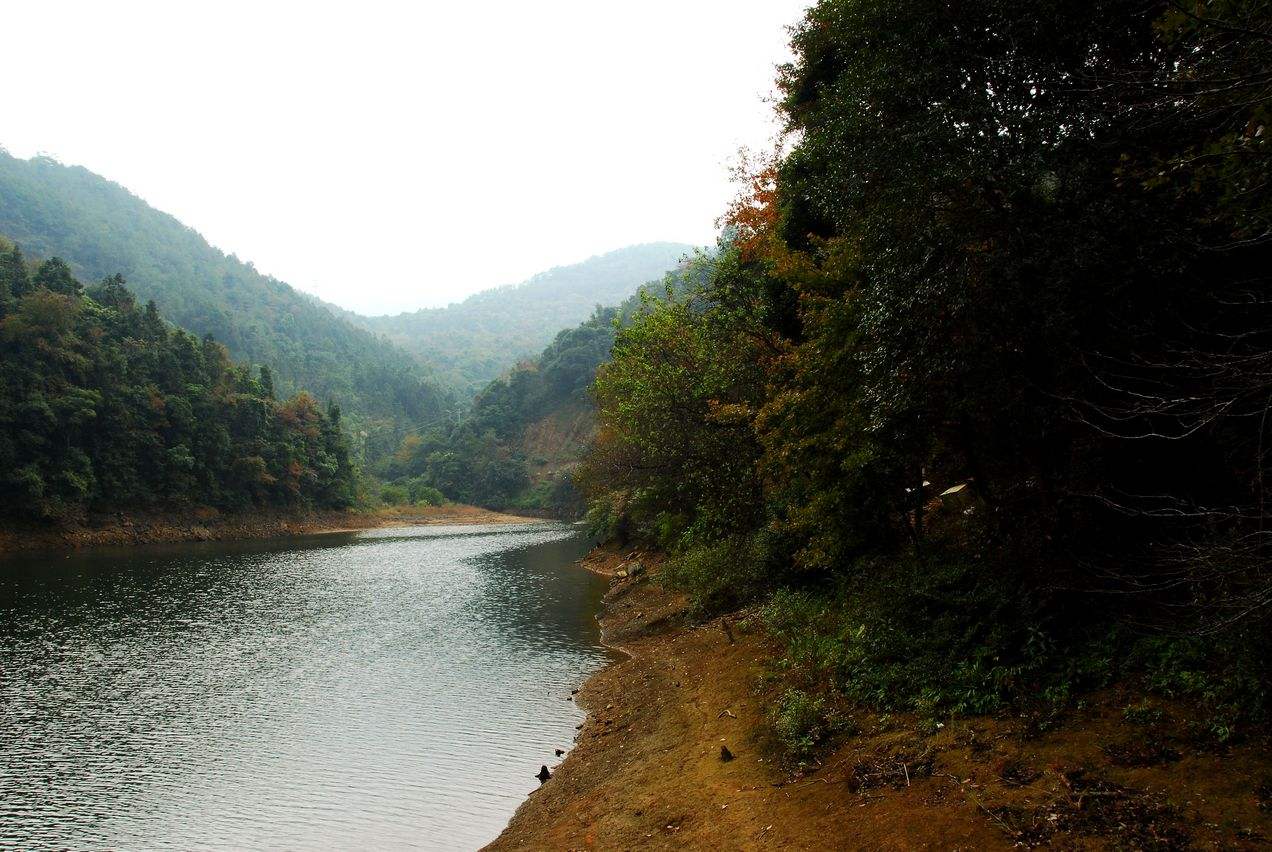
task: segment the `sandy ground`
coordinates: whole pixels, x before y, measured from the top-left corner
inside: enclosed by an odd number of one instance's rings
[[[1188,708],[1164,705],[1166,717],[1151,731],[1125,721],[1123,710],[1134,697],[1114,690],[1091,699],[1060,721],[1041,726],[1035,718],[988,717],[950,722],[934,732],[922,733],[918,719],[855,713],[851,723],[859,729],[802,775],[780,764],[766,736],[765,714],[781,688],[769,665],[776,652],[754,619],[743,614],[698,625],[686,621],[683,600],[644,576],[613,579],[602,624],[606,641],[630,655],[590,678],[576,698],[590,713],[572,749],[548,781],[525,802],[490,850],[663,849],[1005,849],[1014,847],[1168,849],[1186,848],[1265,849],[1272,834],[1272,762],[1265,733],[1224,749],[1193,747],[1181,733],[1189,720]],[[589,556],[587,567],[610,575],[631,558],[611,553]],[[722,761],[721,746],[734,757]]]
[[[451,504],[446,506],[430,507],[411,507],[384,509],[376,512],[369,516],[378,522],[373,525],[379,527],[421,525],[471,525],[494,524],[524,524],[543,523],[545,519],[503,513],[467,505]]]
[[[538,519],[505,514],[465,505],[449,505],[437,507],[411,507],[384,509],[373,512],[309,512],[305,513],[261,511],[245,514],[224,514],[205,507],[191,508],[188,512],[142,513],[117,513],[92,519],[84,523],[67,525],[9,524],[0,526],[0,554],[33,550],[61,550],[92,546],[168,542],[274,538],[350,531],[404,525],[517,524],[543,522]]]

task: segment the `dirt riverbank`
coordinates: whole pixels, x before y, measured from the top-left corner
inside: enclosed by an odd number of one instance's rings
[[[292,512],[258,511],[247,513],[222,513],[206,507],[194,507],[186,511],[155,513],[115,513],[94,517],[77,524],[47,525],[9,523],[0,527],[0,554],[37,550],[61,550],[92,546],[171,542],[274,538],[350,531],[393,526],[539,523],[539,519],[516,516],[465,505],[392,508],[369,512]]]
[[[548,781],[531,795],[489,850],[602,849],[1004,849],[1016,847],[1165,849],[1187,848],[1264,849],[1272,835],[1272,766],[1266,733],[1224,746],[1199,744],[1189,733],[1190,708],[1155,700],[1145,720],[1129,721],[1126,708],[1144,697],[1116,689],[1094,696],[1057,720],[1002,716],[951,721],[930,732],[915,718],[854,712],[850,721],[856,732],[803,774],[781,765],[766,733],[765,714],[782,688],[770,665],[777,652],[753,616],[742,614],[701,624],[688,622],[683,598],[662,588],[643,571],[638,577],[614,577],[601,621],[606,641],[630,655],[593,676],[576,697],[589,714],[575,745]],[[588,568],[612,576],[631,556],[597,552],[584,561]],[[645,567],[656,571],[656,560],[638,556]]]

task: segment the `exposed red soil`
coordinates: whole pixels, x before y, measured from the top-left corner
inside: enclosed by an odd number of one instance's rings
[[[1138,697],[1116,690],[1093,696],[1044,734],[1033,719],[986,717],[950,722],[934,732],[921,732],[918,719],[854,711],[852,721],[859,730],[803,775],[782,766],[767,738],[765,715],[781,688],[770,667],[777,652],[754,618],[741,614],[699,625],[687,622],[684,599],[641,576],[614,579],[601,623],[606,641],[630,655],[589,679],[577,698],[590,713],[576,744],[551,778],[525,802],[491,849],[1004,849],[1013,847],[1170,849],[1179,848],[1265,848],[1272,835],[1272,763],[1264,734],[1219,751],[1198,747],[1182,735],[1189,708],[1161,703],[1164,718],[1148,728],[1127,721],[1122,710]],[[596,553],[584,561],[588,568],[612,576],[628,560],[614,553]],[[735,757],[723,762],[721,745]],[[656,571],[656,559],[640,561]]]
[[[576,465],[583,453],[583,449],[594,435],[596,427],[594,412],[591,405],[579,400],[570,400],[540,419],[527,425],[521,440],[521,451],[526,459],[531,480],[535,483]]]

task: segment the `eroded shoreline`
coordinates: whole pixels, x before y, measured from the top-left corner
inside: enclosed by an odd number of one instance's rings
[[[739,613],[698,624],[687,618],[685,598],[648,580],[659,568],[650,556],[598,549],[582,561],[585,568],[613,578],[600,619],[604,643],[627,655],[590,676],[575,697],[588,714],[571,749],[546,783],[530,795],[488,850],[665,849],[1008,849],[1023,846],[1170,848],[1258,848],[1272,836],[1272,761],[1267,730],[1252,732],[1246,741],[1216,748],[1186,740],[1194,708],[1153,697],[1163,719],[1153,730],[1129,723],[1123,710],[1146,695],[1129,683],[1087,696],[1046,727],[1018,714],[951,719],[937,726],[903,714],[883,715],[856,708],[843,721],[853,732],[802,770],[780,763],[765,721],[783,687],[772,666],[779,650],[764,633],[756,613]],[[635,577],[615,577],[618,567],[637,558],[645,569]],[[1155,754],[1146,747],[1163,742],[1169,746]]]
[[[62,551],[88,547],[160,543],[287,538],[300,536],[330,534],[396,526],[511,524],[541,523],[542,519],[512,515],[464,505],[416,507],[368,512],[339,511],[223,513],[200,507],[181,512],[143,513],[116,513],[82,524],[54,526],[10,523],[0,528],[0,556],[35,551]]]

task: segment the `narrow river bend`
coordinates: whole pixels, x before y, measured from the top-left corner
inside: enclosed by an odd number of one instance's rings
[[[0,561],[0,848],[224,849],[414,848],[471,850],[494,838],[535,782],[534,773],[570,743],[582,713],[565,697],[606,659],[594,618],[605,583],[571,564],[589,545],[569,526],[544,526],[416,527],[270,543],[227,543],[148,547]]]

